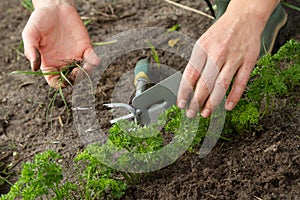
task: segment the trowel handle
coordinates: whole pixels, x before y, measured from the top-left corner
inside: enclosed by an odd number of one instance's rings
[[[146,85],[150,83],[150,77],[149,79],[150,73],[149,61],[146,57],[146,59],[143,59],[139,60],[135,67],[134,72],[135,77],[134,82],[134,84],[136,88],[136,96],[140,95],[146,88]]]

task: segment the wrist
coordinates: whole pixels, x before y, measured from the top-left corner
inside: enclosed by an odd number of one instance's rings
[[[75,5],[74,0],[32,0],[32,4],[33,3],[35,9],[43,7],[53,6],[66,5],[70,5],[74,7],[75,7]]]
[[[277,0],[247,0],[231,0],[228,6],[228,8],[226,12],[230,15],[238,18],[242,18],[246,19],[249,23],[253,23],[253,25],[260,27],[264,27],[269,18],[276,7],[279,3],[281,1]]]

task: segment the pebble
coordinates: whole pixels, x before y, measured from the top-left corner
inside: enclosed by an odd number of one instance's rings
[[[1,101],[2,103],[6,103],[7,102],[7,98],[3,98]]]

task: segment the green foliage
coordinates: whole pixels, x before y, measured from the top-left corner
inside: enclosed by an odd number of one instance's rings
[[[166,124],[164,129],[166,132],[170,132],[174,133],[179,127],[180,126],[181,118],[182,111],[176,107],[175,106],[170,109],[166,110],[166,111],[161,118],[164,118],[169,120]]]
[[[298,63],[299,65],[300,59],[300,46],[299,41],[292,39],[293,40],[289,40],[285,45],[281,47],[275,55],[273,55],[273,59],[278,62],[279,61],[284,61],[288,63],[286,64],[293,63]],[[287,66],[289,66],[288,64]]]
[[[124,120],[119,121],[113,125],[109,132],[108,141],[104,144],[95,144],[88,146],[88,151],[104,164],[112,168],[122,171],[123,176],[128,184],[134,184],[138,183],[143,175],[147,175],[147,172],[164,167],[166,163],[171,163],[177,160],[178,156],[192,145],[198,144],[205,135],[205,132],[200,132],[206,124],[199,125],[199,116],[192,120],[187,118],[184,111],[175,106],[160,114],[156,123],[146,126],[141,126],[132,122]]]
[[[169,120],[166,124],[164,128],[165,133],[166,132],[176,133],[178,134],[177,130],[178,130],[181,124],[182,116],[184,115],[185,111],[180,109],[176,106],[173,106],[173,107],[167,110],[166,111],[161,117]],[[193,148],[200,143],[205,136],[209,125],[210,119],[204,118],[200,116],[199,119],[199,123],[197,123],[197,131],[195,131],[195,134],[194,139],[190,147],[189,148],[190,151],[193,151]],[[187,128],[186,132],[191,130]]]
[[[168,32],[166,33],[169,33],[175,31],[176,31],[181,28],[181,25],[180,24],[176,24],[174,25],[166,31]]]
[[[109,131],[109,140],[117,147],[122,147],[130,151],[130,152],[145,153],[153,151],[155,151],[161,148],[163,143],[160,131],[158,130],[153,126],[145,126],[141,127],[133,122],[128,121],[124,120],[117,123],[113,125],[111,129]],[[136,136],[140,136],[142,135],[147,135],[145,136],[153,135],[153,137],[141,138],[143,137],[134,137]],[[126,129],[121,127],[130,127],[130,129]],[[130,133],[128,132],[133,131],[134,129],[135,133]]]
[[[103,165],[101,162],[86,151],[84,151],[76,156],[74,160],[77,172],[77,176],[76,185],[67,181],[66,183],[62,184],[63,176],[62,166],[58,163],[59,159],[62,159],[60,155],[52,151],[47,151],[43,153],[36,154],[32,162],[26,162],[23,166],[19,180],[12,186],[9,193],[0,197],[0,200],[13,200],[17,198],[21,198],[25,200],[30,200],[39,198],[44,199],[60,200],[63,199],[75,199],[80,196],[80,199],[99,199],[105,196],[111,199],[119,198],[123,195],[126,188],[126,184],[124,181],[116,179],[116,171]]]
[[[62,182],[63,177],[62,172],[62,167],[58,164],[58,160],[62,157],[56,153],[52,151],[46,151],[46,152],[35,155],[33,162],[28,162],[24,164],[21,173],[19,180],[13,185],[9,193],[0,197],[0,199],[6,199],[12,200],[17,198],[21,198],[25,200],[30,200],[38,198],[47,197],[54,195],[55,197],[52,199],[63,199],[69,197],[69,191],[76,190],[76,186],[68,182],[62,185],[61,180]]]
[[[33,12],[34,8],[33,4],[31,0],[21,0],[21,4],[24,8],[30,12]]]
[[[286,84],[285,86],[284,78],[282,75],[282,71],[278,68],[273,59],[271,55],[262,58],[258,64],[257,68],[253,70],[252,77],[254,77],[253,81],[248,85],[247,94],[247,98],[251,99],[250,100],[258,102],[262,100],[262,98],[269,96],[282,95],[286,94],[288,91]],[[258,77],[260,78],[255,78]]]
[[[258,123],[261,116],[261,114],[259,110],[258,109],[258,105],[254,103],[248,103],[245,101],[240,101],[238,105],[237,104],[237,108],[232,111],[231,126],[233,126],[236,131],[240,132],[244,132],[248,130],[249,130],[249,128],[257,124]]]
[[[11,174],[9,171],[9,170],[11,166],[12,165],[5,165],[5,164],[0,162],[0,186],[6,183],[10,184],[8,185],[13,185],[7,180]]]
[[[152,55],[153,58],[158,65],[159,67],[161,63],[156,49],[154,45],[149,41],[146,41],[150,49],[151,49]]]
[[[263,116],[272,110],[272,98],[285,96],[296,88],[300,86],[300,43],[294,40],[290,40],[283,46],[279,50],[276,54],[272,55],[269,54],[264,56],[258,61],[257,66],[253,71],[251,75],[251,79],[249,82],[243,98],[232,112],[228,113],[227,127],[232,127],[239,132],[247,132],[250,128],[255,126]],[[230,130],[226,128],[225,132],[230,132]]]
[[[290,40],[274,55],[267,55],[261,58],[258,63],[256,68],[252,71],[252,80],[249,84],[246,93],[246,98],[250,101],[261,103],[259,102],[264,98],[270,98],[270,96],[279,96],[286,95],[290,91],[297,85],[299,85],[300,67],[299,69],[300,61],[300,44],[294,40]],[[283,66],[289,66],[284,68]]]
[[[205,137],[209,126],[210,120],[209,118],[204,118],[200,116],[199,122],[198,129],[196,133],[195,137],[190,147],[189,148],[190,151],[193,152],[194,152],[194,147],[198,146],[203,139]],[[225,139],[224,137],[223,139]]]
[[[78,175],[78,179],[80,183],[79,189],[80,193],[81,199],[99,199],[104,196],[112,198],[119,198],[123,195],[125,190],[127,186],[125,182],[121,180],[117,180],[115,176],[116,171],[104,165],[97,159],[86,150],[81,153],[77,155],[77,156],[74,160],[76,163]]]
[[[141,126],[133,122],[125,120],[121,120],[116,123],[109,129],[109,133],[108,140],[105,145],[89,145],[87,149],[91,154],[95,155],[96,159],[102,163],[111,167],[115,169],[128,169],[132,164],[131,160],[136,158],[139,162],[140,166],[144,166],[141,168],[142,171],[148,171],[144,167],[149,167],[154,161],[144,155],[150,155],[154,152],[161,149],[163,146],[163,139],[162,134],[159,129],[166,121],[160,116],[157,124],[153,124],[148,126]],[[139,182],[142,174],[136,173],[131,173],[124,170],[120,170],[121,175],[122,175],[128,184],[135,184]]]
[[[293,91],[298,84],[299,87],[300,77],[300,64],[295,64],[282,72],[284,77],[284,81],[286,85],[289,89],[289,90]]]

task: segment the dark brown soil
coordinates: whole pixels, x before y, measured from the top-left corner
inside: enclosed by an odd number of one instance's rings
[[[123,199],[300,199],[300,123],[299,88],[293,93],[277,103],[273,112],[263,119],[260,124],[262,130],[243,135],[234,134],[229,142],[220,141],[210,154],[202,160],[195,154],[186,153],[172,165],[159,171],[152,173],[142,180],[139,185],[130,186]],[[50,100],[49,89],[43,77],[37,77],[21,75],[10,76],[6,74],[16,70],[30,70],[29,64],[24,57],[16,52],[21,40],[21,33],[30,13],[23,9],[18,0],[0,1],[0,40],[2,49],[0,57],[0,164],[13,166],[9,171],[9,181],[15,182],[23,163],[32,159],[35,154],[50,149],[62,153],[66,171],[68,171],[68,164],[77,153],[82,150],[83,145],[76,131],[71,116],[69,120],[61,98],[56,100],[52,120],[52,127],[49,126],[49,120],[44,116]],[[157,27],[168,28],[176,24],[182,24],[179,32],[196,40],[213,23],[209,19],[194,13],[180,9],[158,0],[150,1],[145,0],[103,1],[90,0],[86,1],[77,0],[78,8],[81,16],[88,17],[93,19],[88,28],[92,41],[98,42],[105,40],[118,33],[135,28],[150,27]],[[111,114],[101,105],[110,101],[112,91],[116,82],[126,70],[131,69],[139,58],[149,55],[149,51],[134,51],[121,58],[112,65],[102,78],[97,89],[97,108],[102,126],[108,128]],[[290,16],[289,31],[290,37],[300,40],[299,13],[288,9]],[[160,52],[162,63],[182,70],[185,65],[185,61],[167,53]],[[178,2],[200,10],[205,10],[205,3],[198,1],[179,0]],[[8,184],[0,185],[0,194],[8,193],[9,189]],[[70,88],[65,90],[68,101],[71,105],[72,92]]]

